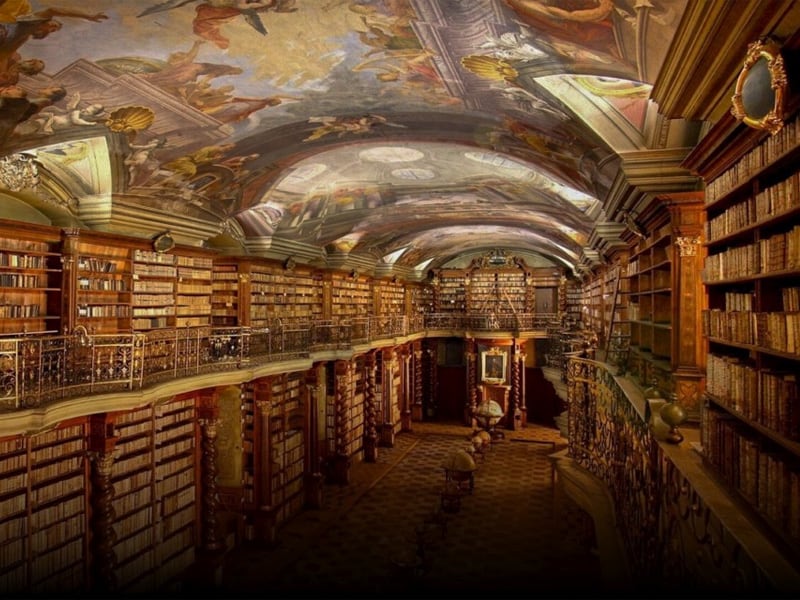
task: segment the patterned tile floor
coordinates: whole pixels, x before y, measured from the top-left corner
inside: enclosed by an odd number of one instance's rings
[[[451,452],[467,447],[472,428],[457,424],[415,423],[413,431],[397,435],[394,448],[380,448],[378,463],[354,463],[348,486],[326,485],[323,508],[305,511],[281,527],[272,548],[247,543],[229,553],[224,564],[220,591],[226,596],[278,598],[323,598],[337,596],[376,598],[417,598],[451,596],[470,598],[596,596],[602,595],[599,562],[593,553],[589,518],[568,499],[554,493],[554,479],[549,455],[566,444],[556,430],[530,424],[521,431],[508,431],[479,458],[472,493],[462,496],[459,512],[442,514],[440,496],[445,480],[441,462]]]

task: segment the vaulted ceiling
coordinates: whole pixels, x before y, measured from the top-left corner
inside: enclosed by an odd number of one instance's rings
[[[169,230],[180,243],[330,266],[352,266],[414,277],[433,267],[457,264],[495,248],[525,256],[530,264],[557,265],[576,272],[625,234],[623,212],[667,189],[696,189],[699,181],[678,166],[707,123],[718,118],[732,84],[729,68],[703,73],[702,60],[742,56],[747,42],[776,27],[796,3],[665,0],[228,0],[61,0],[0,0],[0,156],[34,156],[39,169],[39,185],[15,185],[7,178],[0,190],[1,216],[147,237]]]

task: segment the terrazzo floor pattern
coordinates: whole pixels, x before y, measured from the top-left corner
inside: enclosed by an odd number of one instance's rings
[[[554,478],[549,454],[565,443],[554,429],[531,425],[494,443],[477,462],[473,491],[462,496],[458,513],[442,512],[440,496],[444,483],[443,459],[455,450],[466,448],[472,429],[465,426],[415,422],[413,432],[397,434],[393,448],[380,448],[378,462],[353,464],[349,485],[325,485],[323,508],[307,510],[282,526],[272,547],[246,543],[227,555],[220,591],[230,596],[279,598],[372,597],[531,597],[532,590],[541,598],[584,593],[597,596],[600,579],[599,561],[592,552],[588,519],[569,499],[554,493]]]

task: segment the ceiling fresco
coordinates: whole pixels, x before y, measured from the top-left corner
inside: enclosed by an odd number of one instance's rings
[[[48,221],[145,236],[169,229],[181,242],[322,264],[341,259],[390,266],[409,274],[487,249],[502,248],[574,269],[602,210],[622,153],[643,149],[650,94],[686,1],[588,0],[181,0],[60,0],[0,0],[0,154],[34,157],[40,173],[36,188],[0,189],[6,210],[23,202]]]

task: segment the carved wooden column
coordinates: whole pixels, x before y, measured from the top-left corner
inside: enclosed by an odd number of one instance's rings
[[[412,421],[423,421],[423,354],[422,345],[419,341],[414,343],[413,352],[413,387]]]
[[[519,345],[517,382],[516,386],[518,390],[519,407],[521,412],[520,424],[523,428],[527,426],[526,385],[525,370],[525,364],[526,356],[523,350],[522,351],[523,346]]]
[[[464,412],[464,423],[474,428],[478,427],[474,415],[478,405],[478,388],[477,357],[478,357],[474,340],[467,340],[468,348],[466,352],[467,364],[468,397],[466,401]]]
[[[508,415],[507,429],[518,430],[523,426],[522,417],[524,410],[521,393],[522,371],[518,352],[519,346],[515,343],[511,349],[512,352],[511,371],[510,375],[511,379],[511,405]]]
[[[705,369],[705,347],[701,333],[701,316],[704,306],[705,296],[701,279],[705,253],[702,243],[703,226],[705,219],[701,192],[674,193],[662,199],[670,211],[674,240],[672,267],[672,333],[671,366],[677,401],[686,411],[690,421],[699,421],[701,404],[704,387],[703,373]]]
[[[269,543],[275,542],[276,530],[272,492],[272,484],[273,466],[271,441],[270,422],[272,407],[272,379],[268,377],[254,383],[254,402],[256,423],[254,429],[254,447],[253,465],[255,484],[255,499],[258,511],[254,517],[255,522],[256,538]]]
[[[219,408],[217,402],[217,391],[212,391],[201,396],[198,408],[198,420],[201,430],[201,549],[210,552],[216,552],[222,550],[224,545],[218,536],[217,510],[218,506],[217,473],[217,450],[216,443],[219,420]]]
[[[67,334],[72,332],[76,325],[76,318],[78,313],[77,300],[77,261],[79,229],[66,228],[62,230],[62,295],[62,305],[61,310],[62,320],[61,325],[63,333]]]
[[[89,457],[91,462],[91,480],[90,496],[91,514],[89,526],[90,530],[90,586],[93,592],[110,592],[116,589],[117,583],[115,571],[117,562],[114,546],[117,538],[113,525],[116,517],[112,502],[114,497],[114,488],[111,479],[114,457],[113,452],[117,439],[114,433],[114,422],[107,414],[97,414],[90,417]]]
[[[394,369],[397,368],[397,360],[393,349],[388,349],[383,351],[382,393],[382,419],[380,445],[387,447],[394,447],[395,426],[393,414],[396,390],[394,386]]]
[[[366,382],[365,389],[365,409],[364,460],[371,463],[377,461],[378,451],[377,413],[376,396],[376,360],[375,351],[371,351],[365,357]]]
[[[412,432],[412,412],[411,407],[413,400],[413,378],[411,374],[412,364],[410,348],[404,346],[399,356],[401,379],[401,396],[400,400],[401,412],[401,432]]]
[[[438,363],[437,350],[435,345],[426,340],[424,343],[426,347],[425,350],[425,358],[427,362],[427,372],[428,374],[426,392],[428,400],[427,406],[430,417],[435,417],[437,412],[438,396],[438,375],[437,371]]]
[[[351,366],[349,361],[339,360],[335,364],[335,398],[334,409],[335,453],[333,457],[333,465],[332,476],[333,482],[342,485],[349,484],[351,462],[348,449],[348,441],[350,424],[348,415],[352,392],[350,384]]]
[[[319,393],[322,389],[318,372],[319,366],[315,366],[307,372],[305,381],[307,398],[306,406],[305,447],[305,477],[304,481],[305,493],[305,507],[317,509],[322,508],[324,484],[321,469],[321,457],[319,447],[319,414],[318,409]]]

